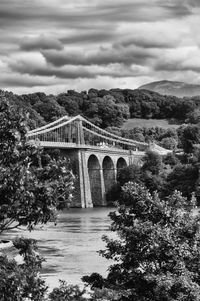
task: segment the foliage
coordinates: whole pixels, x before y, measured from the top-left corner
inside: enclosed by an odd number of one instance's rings
[[[177,148],[177,144],[178,144],[176,139],[175,138],[167,137],[165,138],[163,138],[160,143],[160,145],[164,148],[171,150],[175,150]]]
[[[178,163],[174,168],[167,178],[167,185],[166,190],[167,188],[167,194],[172,191],[177,190],[181,191],[183,195],[187,197],[191,197],[192,193],[196,191],[196,186],[199,176],[199,169],[197,165],[189,164],[184,164]]]
[[[142,169],[146,171],[148,171],[152,173],[152,175],[158,175],[160,172],[162,168],[162,159],[160,155],[156,152],[150,150],[148,151],[147,151],[143,159],[144,164],[143,165]]]
[[[49,295],[49,300],[52,301],[84,301],[88,300],[84,297],[85,291],[86,290],[82,290],[76,285],[68,285],[65,281],[61,281],[60,279],[60,285],[58,288],[54,288],[52,292]]]
[[[43,260],[40,257],[35,251],[36,247],[34,240],[26,239],[16,239],[13,243],[15,247],[19,250],[19,254],[23,257],[23,263],[18,264],[14,259],[10,260],[4,255],[0,255],[0,300],[3,301],[25,301],[23,300],[43,301],[47,288],[45,281],[40,278],[38,274],[41,269],[41,264]]]
[[[128,118],[129,116],[129,109],[127,105],[125,104],[117,104],[113,101],[113,97],[109,97],[109,98],[104,96],[103,98],[97,97],[89,100],[85,102],[85,106],[83,110],[83,112],[84,116],[90,119],[90,121],[103,128],[105,128],[109,126],[121,126],[124,120]]]
[[[200,109],[199,108],[195,109],[194,111],[192,111],[188,114],[186,122],[189,123],[194,124],[198,124],[200,121]]]
[[[137,183],[141,183],[142,172],[141,171],[141,167],[135,164],[133,164],[119,170],[117,178],[117,180],[122,187],[125,183],[126,183],[130,181],[137,182]]]
[[[105,288],[100,289],[94,288],[93,293],[91,295],[91,300],[94,301],[115,301],[119,300],[120,294],[114,290],[109,289]]]
[[[188,113],[192,111],[196,108],[196,104],[194,100],[183,99],[173,96],[161,95],[155,92],[146,90],[139,90],[137,89],[135,90],[126,89],[121,92],[123,93],[125,102],[129,104],[130,108],[130,112],[131,118],[162,118],[167,118],[165,119],[174,118],[180,120],[185,120]]]
[[[57,103],[56,99],[52,96],[48,97],[44,94],[42,98],[42,101],[41,99],[33,105],[33,107],[47,122],[51,122],[57,119],[62,116],[63,116],[67,114],[64,108]]]
[[[109,202],[112,203],[112,201],[120,201],[120,197],[122,186],[126,183],[130,181],[142,184],[149,189],[150,192],[157,191],[160,196],[166,196],[171,195],[172,191],[177,190],[181,192],[185,197],[191,197],[192,193],[195,192],[197,197],[198,205],[200,200],[199,195],[199,151],[197,154],[193,154],[191,163],[181,163],[180,161],[174,153],[170,153],[163,157],[156,153],[149,150],[143,160],[144,162],[143,166],[133,165],[128,166],[124,168],[119,171],[117,179],[118,183],[109,189],[108,198]]]
[[[151,195],[147,189],[140,185],[129,182],[123,188],[123,200],[127,205],[120,205],[115,212],[109,213],[112,221],[111,230],[118,234],[118,239],[110,239],[104,236],[104,240],[107,244],[107,249],[100,252],[104,257],[116,261],[109,268],[108,276],[101,279],[101,286],[116,292],[119,294],[118,300],[158,301],[163,300],[170,301],[177,300],[182,301],[191,300],[189,301],[199,300],[200,290],[199,274],[200,254],[200,219],[199,215],[194,213],[196,209],[196,202],[194,196],[189,200],[183,197],[180,193],[176,191],[169,197],[164,200],[160,199],[156,193]],[[94,277],[89,277],[86,282],[91,285],[95,284]]]
[[[32,142],[27,140],[27,117],[23,112],[16,109],[16,107],[11,107],[5,99],[0,99],[0,134],[1,138],[0,143],[0,233],[21,226],[25,226],[31,231],[38,223],[46,223],[56,217],[56,210],[62,209],[70,204],[71,194],[73,187],[73,176],[68,168],[67,161],[61,159],[57,160],[43,152],[43,150]],[[23,257],[23,263],[17,264],[14,258],[11,260],[0,252],[0,301],[23,301],[27,300],[40,301],[44,300],[46,289],[46,285],[39,275],[41,268],[42,259],[34,252],[35,244],[32,240],[23,239],[19,239],[13,242],[13,243]]]
[[[4,95],[8,100],[11,105],[26,109],[26,111],[30,112],[30,125],[32,129],[35,126],[41,125],[45,122],[50,122],[66,114],[74,116],[73,115],[81,114],[88,118],[96,124],[104,128],[110,126],[121,126],[124,119],[130,118],[143,118],[147,119],[151,118],[155,119],[170,119],[179,120],[179,123],[187,122],[198,123],[199,105],[199,100],[192,98],[183,99],[173,96],[161,95],[158,93],[151,91],[143,90],[119,89],[103,90],[91,89],[87,92],[85,91],[79,92],[72,90],[68,90],[67,92],[57,95],[47,95],[44,93],[39,92],[30,94],[16,95],[10,92],[1,91],[1,95]]]
[[[143,183],[144,179],[143,174],[141,167],[135,164],[132,164],[130,165],[120,169],[119,170],[117,174],[117,182],[113,185],[111,187],[108,191],[106,195],[106,200],[108,205],[112,205],[116,203],[114,202],[120,202],[120,199],[122,190],[122,186],[126,183],[130,181],[132,181],[138,183]]]
[[[183,149],[186,154],[192,153],[194,151],[195,145],[200,143],[200,126],[198,125],[191,125],[183,127],[179,130],[179,134]]]
[[[164,188],[165,190],[166,182],[166,178],[165,173],[159,174],[154,174],[151,172],[147,170],[143,172],[143,183],[149,190],[151,192],[157,191],[159,193],[163,193]],[[171,191],[168,192],[171,193]]]
[[[0,145],[0,205],[1,209],[0,214],[0,232],[9,229],[23,225],[28,227],[31,230],[37,223],[45,223],[55,216],[55,209],[61,209],[65,207],[69,204],[71,195],[73,180],[73,176],[67,168],[67,164],[66,160],[50,160],[48,164],[42,167],[41,160],[42,150],[32,143],[28,142],[26,137],[27,131],[24,115],[10,107],[7,103],[3,101],[0,107],[0,134],[1,138]]]
[[[174,153],[169,153],[163,157],[163,163],[167,165],[174,166],[178,164],[179,163],[179,159],[177,157]]]
[[[144,129],[140,127],[135,127],[132,129],[128,130],[124,130],[122,131],[122,135],[127,138],[142,142],[146,141],[145,140]]]
[[[147,127],[136,126],[136,127],[129,129],[130,130],[122,128],[120,132],[119,131],[120,136],[139,141],[148,143],[155,142],[163,147],[167,148],[168,149],[175,149],[178,145],[179,141],[179,137],[176,129],[175,128],[165,129],[161,127],[156,126],[154,127],[151,126]]]
[[[61,94],[57,96],[57,101],[59,105],[63,107],[70,117],[71,116],[78,115],[79,113],[79,103],[81,103],[81,99],[75,95]]]

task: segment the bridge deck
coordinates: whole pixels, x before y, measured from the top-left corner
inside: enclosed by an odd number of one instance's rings
[[[137,156],[142,156],[146,153],[142,151],[140,151],[126,150],[108,146],[95,146],[80,144],[64,142],[55,142],[41,141],[40,144],[42,147],[51,148],[70,149],[79,149],[95,151],[108,153],[112,153],[126,155],[130,155],[130,153]]]

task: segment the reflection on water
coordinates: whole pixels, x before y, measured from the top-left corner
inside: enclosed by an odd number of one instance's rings
[[[52,287],[58,285],[58,279],[66,280],[69,283],[81,283],[80,277],[95,272],[105,275],[109,262],[109,261],[98,255],[97,251],[105,248],[104,242],[102,242],[101,238],[103,234],[111,235],[109,232],[110,220],[107,214],[115,209],[111,208],[93,208],[91,209],[73,209],[67,210],[61,213],[56,227],[52,222],[43,227],[39,227],[30,233],[26,231],[16,231],[12,232],[12,237],[21,235],[36,239],[38,242],[39,252],[45,257],[46,261],[43,265],[43,275],[46,279],[47,283]]]

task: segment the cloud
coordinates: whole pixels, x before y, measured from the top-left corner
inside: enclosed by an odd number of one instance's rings
[[[41,36],[33,37],[24,37],[20,44],[20,46],[21,50],[26,51],[42,50],[51,49],[62,50],[63,48],[63,46],[60,40],[54,37],[52,37],[44,35],[39,35]]]
[[[160,7],[162,7],[164,9],[168,17],[171,18],[183,17],[187,16],[192,15],[192,12],[190,8],[187,4],[187,3],[181,0],[173,0],[175,1],[168,0],[164,1],[160,0],[159,2],[158,0]]]
[[[191,7],[196,8],[200,7],[200,3],[199,0],[186,0],[188,6]]]
[[[125,36],[122,35],[115,39],[115,43],[127,48],[132,45],[141,48],[158,48],[162,49],[175,48],[184,43],[186,39],[189,34],[189,30],[180,22],[180,24],[176,24],[178,23],[172,20],[166,24],[165,22],[148,23],[144,23],[141,28],[141,24],[137,24],[132,27],[132,31],[128,30],[128,25],[123,30],[127,32]],[[176,30],[173,28],[176,27]]]
[[[1,88],[20,87],[26,87],[31,88],[35,86],[39,87],[42,86],[46,86],[48,87],[55,83],[51,79],[47,81],[47,78],[42,78],[38,76],[37,77],[35,76],[33,77],[29,75],[19,75],[15,73],[16,74],[8,74],[0,75],[0,78]]]
[[[174,46],[174,43],[171,43],[164,38],[161,40],[156,38],[152,39],[151,37],[147,37],[143,38],[141,36],[137,36],[132,38],[128,38],[120,43],[122,44],[121,45],[125,47],[132,45],[134,45],[138,47],[145,48],[170,48]]]
[[[1,71],[0,84],[5,87],[6,83],[20,90],[20,84],[23,91],[28,88],[32,91],[39,87],[44,90],[59,90],[67,84],[78,89],[86,87],[90,84],[97,87],[103,87],[103,83],[107,87],[132,87],[145,81],[159,80],[166,77],[173,78],[182,77],[185,72],[189,80],[195,81],[200,73],[198,56],[200,41],[198,31],[199,26],[200,0],[109,0],[105,1],[95,0],[75,0],[71,1],[61,0],[0,0],[0,34],[1,38],[0,55],[0,62],[4,62]]]
[[[21,59],[8,62],[8,65],[11,71],[21,74],[27,74],[32,76],[49,77],[53,77],[59,79],[65,79],[88,78],[94,78],[98,76],[111,76],[114,78],[128,77],[135,76],[141,76],[148,73],[148,68],[140,66],[135,65],[127,66],[118,63],[114,64],[110,64],[106,66],[93,65],[89,66],[73,65],[69,65],[60,67],[56,67],[52,65],[50,66],[39,56],[35,56],[35,60],[30,60],[28,56],[26,59]]]
[[[182,2],[177,0],[172,1],[154,0],[137,1],[139,0],[107,1],[105,4],[99,0],[93,5],[88,5],[87,1],[82,0],[82,5],[76,5],[77,0],[73,6],[67,1],[63,1],[59,0],[55,1],[26,0],[28,1],[16,0],[1,0],[0,19],[0,25],[8,27],[17,27],[25,25],[39,27],[45,27],[54,25],[63,27],[64,25],[69,27],[80,28],[86,26],[89,28],[101,24],[107,25],[105,24],[116,22],[117,25],[120,22],[154,22],[160,20],[187,16],[191,14],[189,7]]]
[[[95,30],[91,29],[88,31],[87,29],[87,32],[83,31],[81,32],[83,33],[78,32],[71,34],[68,35],[60,38],[60,41],[65,44],[79,44],[98,43],[108,41],[112,41],[115,37],[116,39],[117,34],[115,31],[107,29],[107,31],[103,30],[99,30],[97,29]]]
[[[166,52],[164,56],[155,62],[155,70],[158,71],[169,71],[173,72],[177,71],[181,72],[186,71],[190,71],[200,73],[200,50],[196,47],[185,47],[180,49],[180,48],[173,51]]]
[[[112,47],[106,48],[102,47],[96,51],[92,51],[88,53],[84,53],[80,51],[74,51],[72,52],[64,50],[59,52],[54,50],[46,51],[42,51],[43,55],[47,61],[55,66],[61,66],[69,64],[78,65],[105,65],[119,63],[129,65],[134,63],[137,64],[144,64],[148,58],[155,57],[156,54],[150,51],[141,48],[135,47],[129,47],[125,48],[117,44]]]

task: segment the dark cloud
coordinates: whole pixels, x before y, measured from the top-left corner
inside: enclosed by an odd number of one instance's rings
[[[161,60],[157,62],[156,63],[154,67],[154,70],[159,71],[182,71],[181,62],[166,60],[168,61],[163,60],[163,61]]]
[[[107,66],[106,68],[98,66],[75,66],[71,65],[67,66],[61,68],[47,65],[32,64],[27,61],[19,60],[21,61],[10,62],[9,67],[13,72],[21,74],[25,74],[33,76],[48,77],[53,77],[59,79],[65,79],[88,78],[94,78],[98,76],[110,76],[114,78],[137,76],[141,76],[146,72],[143,67],[137,66],[129,67],[122,64],[115,64]]]
[[[147,59],[155,57],[156,54],[150,51],[144,49],[131,47],[132,48],[128,48],[120,47],[120,45],[115,45],[115,47],[107,48],[102,48],[95,52],[86,54],[82,52],[57,51],[53,50],[47,51],[43,51],[42,53],[46,60],[50,63],[56,66],[61,66],[70,64],[77,65],[105,65],[119,63],[128,65],[133,64],[145,64]]]
[[[27,76],[26,75],[24,76],[17,74],[12,74],[8,75],[0,76],[0,88],[2,89],[8,87],[24,87],[22,86],[31,87],[29,88],[36,86],[50,86],[52,85],[52,81],[50,82],[46,82],[48,81],[41,79],[43,78],[39,78]]]
[[[171,1],[170,0],[164,1],[160,0],[159,3],[160,7],[164,9],[167,14],[166,17],[173,18],[178,18],[188,16],[188,15],[192,15],[192,11],[191,10],[188,6],[187,3],[181,0],[177,0]]]
[[[191,62],[188,62],[182,59],[170,60],[171,59],[166,60],[164,59],[156,62],[155,67],[155,71],[163,71],[174,72],[178,72],[191,71],[196,73],[200,73],[200,61],[197,61],[195,64],[195,60]]]
[[[200,1],[198,0],[186,0],[186,2],[188,6],[189,7],[196,8],[200,7]]]
[[[64,70],[60,68],[56,68],[47,66],[37,66],[39,65],[34,66],[25,62],[21,60],[21,61],[12,62],[8,65],[11,70],[20,74],[26,74],[34,76],[52,77],[63,78],[68,78],[72,79],[84,77],[89,78],[94,77],[94,75],[89,72],[84,68],[77,68],[72,70],[68,69],[69,70]]]
[[[120,45],[124,47],[128,47],[132,45],[134,45],[141,48],[159,48],[163,49],[176,47],[178,43],[178,41],[174,39],[174,40],[165,39],[167,38],[164,36],[159,36],[154,35],[154,37],[148,35],[144,37],[142,36],[135,36],[127,38],[118,43]]]
[[[65,44],[77,44],[82,43],[80,44],[94,43],[98,43],[107,41],[111,41],[113,39],[117,36],[117,33],[113,30],[111,30],[107,29],[107,31],[103,30],[89,30],[89,32],[77,33],[73,34],[74,35],[69,35],[65,37],[60,38],[60,41],[64,43]]]
[[[60,40],[55,38],[46,36],[44,35],[40,35],[40,36],[32,38],[28,37],[25,37],[21,42],[20,46],[21,50],[31,51],[40,50],[51,49],[62,50],[63,48],[63,46]]]
[[[185,17],[192,14],[191,10],[188,6],[184,1],[176,0],[170,1],[172,0],[165,0],[167,1],[159,0],[150,0],[148,1],[120,1],[117,6],[114,0],[111,5],[103,4],[105,5],[100,5],[100,11],[104,13],[109,16],[112,20],[120,20],[136,22],[153,22],[163,20],[168,20],[166,19]]]
[[[48,24],[60,26],[78,27],[81,28],[85,26],[99,26],[103,23],[122,22],[152,22],[160,20],[187,16],[191,14],[191,12],[187,5],[185,5],[179,1],[158,1],[153,0],[151,1],[111,1],[104,4],[99,1],[99,5],[89,6],[83,6],[78,8],[70,9],[61,1],[57,1],[57,5],[51,5],[47,2],[36,0],[31,1],[29,0],[25,1],[19,0],[1,0],[0,9],[0,25],[4,27],[17,26],[25,24],[31,27],[37,26],[38,27],[48,26]]]

